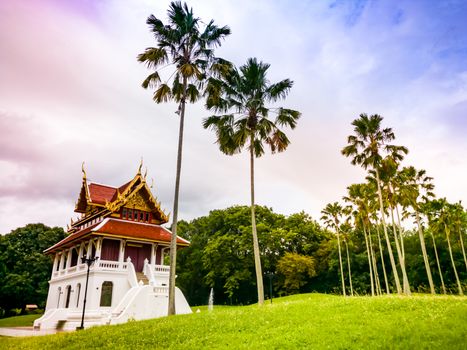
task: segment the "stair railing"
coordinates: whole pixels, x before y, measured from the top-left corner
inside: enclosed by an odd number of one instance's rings
[[[127,261],[128,279],[129,282],[131,287],[134,287],[138,285],[138,283],[135,269],[130,257],[128,255]]]
[[[150,285],[153,286],[155,285],[155,280],[151,264],[149,264],[149,262],[147,258],[144,261],[144,265],[143,272],[144,274],[148,279]]]

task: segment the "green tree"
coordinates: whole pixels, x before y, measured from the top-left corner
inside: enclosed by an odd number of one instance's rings
[[[294,253],[287,253],[278,261],[277,270],[278,274],[282,276],[284,280],[284,287],[288,293],[295,293],[300,291],[300,288],[304,286],[307,282],[307,277],[311,278],[316,275],[315,262],[312,257],[302,255]]]
[[[394,155],[395,159],[399,162],[402,158],[402,154],[409,153],[405,147],[387,144],[396,138],[391,128],[381,128],[382,117],[376,114],[369,117],[365,114],[361,114],[359,118],[354,120],[352,123],[355,135],[348,136],[348,145],[342,149],[342,154],[348,157],[352,157],[351,163],[360,165],[365,169],[369,168],[374,170],[376,174],[376,178],[381,218],[382,222],[389,255],[398,293],[402,292],[392,249],[387,231],[382,194],[380,176],[378,168],[383,158],[383,152]]]
[[[262,62],[258,62],[256,58],[251,58],[239,69],[233,68],[221,79],[210,78],[208,84],[206,92],[207,98],[206,107],[223,115],[214,115],[205,119],[203,124],[204,128],[212,128],[215,132],[220,150],[227,155],[232,155],[239,152],[245,147],[249,150],[250,156],[251,217],[255,265],[259,305],[264,304],[264,294],[262,270],[255,215],[254,159],[261,156],[265,153],[264,146],[265,142],[270,148],[272,153],[285,151],[290,142],[286,135],[279,127],[287,127],[294,128],[301,114],[297,111],[280,107],[272,109],[265,104],[285,99],[293,84],[292,80],[286,79],[271,85],[266,77],[270,65]],[[274,121],[268,117],[274,112],[278,113]]]
[[[147,22],[159,46],[148,48],[138,56],[138,61],[143,63],[154,72],[147,77],[141,85],[145,88],[155,88],[153,99],[156,103],[168,102],[172,100],[178,103],[178,112],[180,119],[174,201],[172,224],[172,234],[170,254],[170,269],[168,315],[175,314],[176,243],[179,194],[185,110],[186,101],[193,103],[200,99],[202,84],[208,73],[225,71],[230,66],[227,62],[214,56],[214,48],[221,45],[221,40],[231,33],[227,26],[221,27],[216,26],[212,20],[202,29],[200,28],[201,20],[194,16],[192,9],[178,1],[170,4],[168,12],[169,21],[166,25],[159,19],[152,15],[148,17]],[[172,86],[169,86],[169,81],[162,82],[160,71],[169,65],[175,66],[175,70],[168,80],[172,79]]]
[[[24,227],[18,228],[5,235],[0,235],[0,282],[0,308],[7,310],[14,308],[24,308],[26,304],[36,304],[44,308],[48,290],[48,282],[52,269],[52,263],[51,259],[43,254],[44,250],[53,245],[65,237],[66,235],[62,228],[57,227],[51,228],[41,224],[29,224]]]

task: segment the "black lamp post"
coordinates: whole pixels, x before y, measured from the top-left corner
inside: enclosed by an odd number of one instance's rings
[[[275,273],[267,271],[269,272],[266,272],[266,275],[269,279],[270,295],[270,299],[271,305],[273,301],[272,284],[272,279],[274,278],[274,274]]]
[[[80,330],[84,329],[84,321],[86,302],[87,292],[89,275],[90,267],[93,263],[99,259],[99,257],[92,257],[88,258],[84,256],[80,259],[82,259],[82,263],[86,263],[87,267],[87,273],[85,287],[82,316],[81,322],[81,326],[76,328],[78,329],[76,330]]]

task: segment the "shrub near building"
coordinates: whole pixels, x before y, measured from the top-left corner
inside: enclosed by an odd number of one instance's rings
[[[35,304],[42,309],[45,305],[46,298],[48,290],[48,282],[52,265],[51,259],[43,254],[43,250],[63,239],[66,235],[63,229],[59,227],[51,228],[40,223],[38,224],[29,224],[24,227],[18,228],[5,235],[0,235],[0,282],[0,301],[1,315],[6,316],[11,315],[10,310],[15,309],[19,309],[24,312],[26,304]]]

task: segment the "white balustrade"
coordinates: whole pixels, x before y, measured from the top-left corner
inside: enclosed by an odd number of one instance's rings
[[[154,268],[155,273],[161,274],[169,274],[170,272],[170,266],[164,265],[155,265]]]
[[[108,270],[124,272],[128,271],[128,262],[124,262],[103,260],[98,260],[100,261],[95,262],[91,269],[92,270]],[[72,266],[58,271],[54,271],[52,275],[53,279],[78,273],[82,273],[87,271],[87,264],[77,264],[79,265]]]

